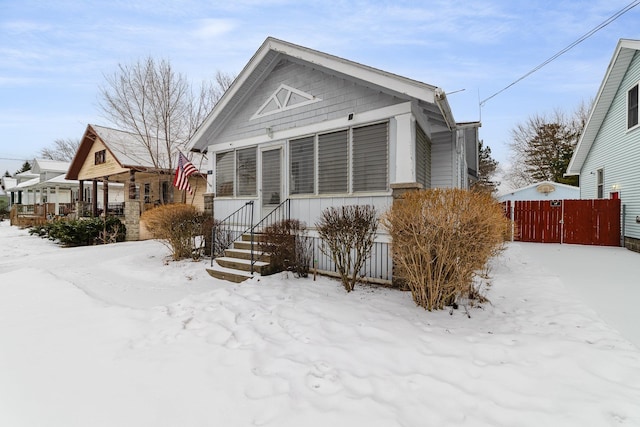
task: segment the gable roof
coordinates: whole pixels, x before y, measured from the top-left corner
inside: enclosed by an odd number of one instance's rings
[[[544,181],[540,181],[526,186],[511,190],[508,190],[498,194],[498,197],[502,197],[515,194],[533,188],[543,185],[550,185],[554,187],[563,188],[570,191],[574,191],[579,194],[580,187],[570,185],[551,181],[546,180]]]
[[[96,139],[100,138],[105,147],[111,154],[120,167],[130,169],[139,169],[144,170],[155,169],[154,163],[150,153],[141,142],[139,136],[132,133],[93,124],[89,124],[82,139],[79,147],[69,167],[66,179],[77,179],[81,168],[93,145]],[[167,159],[159,159],[161,162]]]
[[[579,175],[583,165],[607,114],[622,81],[635,54],[640,48],[640,40],[620,39],[617,45],[598,92],[593,106],[590,113],[583,132],[574,152],[571,160],[567,169],[566,175]]]
[[[38,174],[44,172],[53,172],[66,173],[70,165],[70,162],[50,160],[48,159],[34,159],[32,167],[31,172]]]
[[[444,92],[437,87],[318,51],[273,38],[269,36],[263,43],[237,77],[190,140],[186,148],[192,151],[202,151],[206,150],[208,143],[204,137],[208,129],[213,125],[222,126],[231,115],[234,110],[247,98],[256,86],[261,82],[283,57],[299,62],[308,63],[321,70],[328,71],[334,74],[354,77],[374,87],[436,105],[448,127],[454,127],[455,123]]]

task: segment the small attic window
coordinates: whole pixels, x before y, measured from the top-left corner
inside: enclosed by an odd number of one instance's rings
[[[638,100],[638,90],[639,86],[637,84],[628,91],[627,98],[627,129],[630,129],[638,125],[639,119],[638,109],[639,105]]]
[[[251,120],[284,111],[292,109],[320,101],[321,99],[307,93],[283,84],[281,84],[266,100],[251,118]]]
[[[102,150],[95,152],[94,165],[103,164],[106,162],[106,150]]]

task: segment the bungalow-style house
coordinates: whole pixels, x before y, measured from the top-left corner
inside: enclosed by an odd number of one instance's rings
[[[29,171],[20,173],[11,181],[15,184],[7,190],[10,194],[11,205],[15,205],[15,214],[11,219],[17,224],[23,226],[42,222],[58,216],[76,215],[75,202],[78,198],[79,186],[78,181],[65,179],[65,175],[70,166],[70,162],[57,161],[46,159],[36,159],[32,161],[32,167]],[[109,184],[110,190],[109,203],[123,201],[123,185]],[[85,198],[92,197],[90,191],[85,191]],[[101,191],[102,183],[99,187]]]
[[[258,221],[282,202],[287,201],[290,217],[303,221],[312,229],[323,209],[330,206],[357,204],[371,204],[380,212],[387,210],[395,197],[408,190],[438,187],[467,188],[478,172],[478,122],[456,123],[444,91],[437,87],[294,44],[268,37],[214,108],[212,112],[187,145],[192,151],[206,153],[209,160],[206,198],[212,202],[215,218],[222,219],[249,202],[253,202],[253,217]]]
[[[498,198],[499,202],[512,201],[527,201],[550,200],[571,200],[580,198],[580,188],[578,187],[550,181],[542,181],[510,191],[502,193]]]
[[[200,173],[189,176],[189,183],[193,191],[192,196],[172,186],[175,169],[162,166],[169,164],[162,154],[153,153],[146,148],[137,134],[91,124],[88,125],[66,175],[67,179],[79,181],[78,210],[88,209],[95,215],[99,214],[98,203],[98,183],[105,184],[119,183],[124,186],[123,202],[112,208],[123,215],[127,231],[126,240],[137,240],[147,237],[145,228],[140,223],[140,215],[145,210],[162,204],[185,201],[203,210],[203,195],[206,189],[205,180]],[[91,194],[97,195],[91,199],[86,199],[85,184],[91,182]],[[104,206],[108,206],[109,192],[103,190],[102,198]],[[192,160],[197,169],[201,162],[200,155],[197,160]],[[171,154],[177,157],[177,152]],[[108,189],[109,185],[102,188]]]
[[[567,175],[580,175],[580,198],[586,199],[619,198],[623,206],[623,214],[622,231],[625,247],[640,252],[640,126],[639,116],[640,58],[640,40],[621,39],[618,43],[596,97],[583,132],[567,170]]]

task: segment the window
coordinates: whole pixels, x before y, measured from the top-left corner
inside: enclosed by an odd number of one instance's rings
[[[144,203],[151,203],[151,184],[149,183],[145,183],[144,186]]]
[[[354,128],[352,137],[353,141],[353,192],[375,191],[378,190],[386,191],[388,188],[388,171],[387,167],[388,149],[388,124],[385,122],[372,125]]]
[[[314,177],[315,151],[315,137],[309,137],[290,141],[290,194],[312,194],[315,192]]]
[[[629,129],[638,125],[638,83],[628,91],[627,102],[627,128]]]
[[[234,154],[233,150],[228,152],[216,153],[216,196],[220,197],[229,196],[233,196],[234,166]]]
[[[321,194],[334,193],[348,193],[348,168],[349,164],[348,149],[348,131],[344,130],[325,134],[318,135],[318,191]]]
[[[417,182],[423,185],[423,188],[430,188],[431,184],[430,180],[431,176],[431,151],[430,142],[425,133],[420,126],[416,126],[416,168]]]
[[[94,165],[103,164],[106,162],[106,150],[101,150],[94,153]]]
[[[604,173],[603,169],[598,169],[596,172],[596,182],[597,194],[597,198],[600,199],[604,198]]]
[[[254,147],[236,151],[237,159],[236,158],[237,170],[237,196],[254,196],[257,194],[256,187],[256,159],[257,149]]]

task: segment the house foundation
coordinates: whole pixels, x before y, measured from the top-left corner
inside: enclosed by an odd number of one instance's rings
[[[624,244],[625,248],[635,252],[639,252],[640,254],[640,239],[625,236],[624,239]]]

